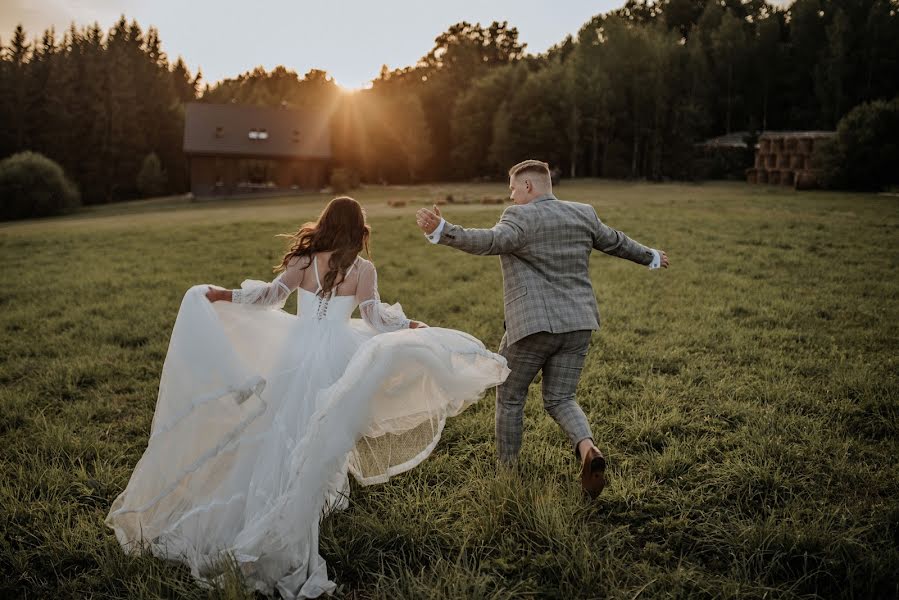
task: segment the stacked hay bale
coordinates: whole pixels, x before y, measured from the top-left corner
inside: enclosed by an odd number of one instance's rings
[[[810,189],[818,186],[820,175],[814,166],[814,153],[823,141],[835,137],[835,132],[823,131],[800,131],[796,132],[767,132],[760,136],[756,153],[754,167],[746,170],[747,182],[780,185],[790,185],[798,189]]]

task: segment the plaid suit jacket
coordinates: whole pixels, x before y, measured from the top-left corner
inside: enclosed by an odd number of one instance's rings
[[[590,254],[594,249],[648,266],[654,257],[651,250],[601,222],[592,206],[580,203],[563,201],[547,194],[525,205],[512,205],[504,211],[498,223],[490,229],[468,229],[446,222],[438,243],[477,255],[500,255],[503,279],[506,345],[510,345],[527,336],[539,332],[561,333],[579,330],[594,330],[599,328],[599,314],[588,269]]]

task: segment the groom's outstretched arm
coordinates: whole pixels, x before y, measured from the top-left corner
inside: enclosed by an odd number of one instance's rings
[[[593,239],[593,248],[607,254],[630,260],[634,262],[648,266],[653,269],[661,267],[667,268],[668,262],[665,253],[643,245],[630,238],[626,234],[607,225],[601,221],[594,211],[595,221]]]
[[[512,253],[523,246],[525,241],[525,232],[523,224],[513,205],[507,208],[496,225],[489,229],[465,228],[448,222],[443,219],[439,209],[435,205],[433,213],[425,208],[418,211],[417,218],[419,226],[432,242],[452,247],[471,254],[482,255],[495,255]]]

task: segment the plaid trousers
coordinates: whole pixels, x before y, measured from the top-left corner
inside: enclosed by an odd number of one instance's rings
[[[508,345],[504,336],[498,352],[506,358],[511,372],[506,381],[497,388],[495,427],[498,458],[501,463],[514,463],[521,448],[524,408],[529,386],[539,371],[543,371],[542,389],[544,408],[561,427],[574,447],[582,440],[593,436],[585,415],[575,400],[576,388],[589,346],[592,330],[580,330],[562,333],[537,332]]]

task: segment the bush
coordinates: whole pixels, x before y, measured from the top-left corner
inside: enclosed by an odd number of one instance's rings
[[[41,217],[71,211],[80,205],[80,195],[77,187],[65,174],[61,166],[52,160],[38,153],[27,151],[10,156],[0,162],[0,219],[7,220]]]
[[[345,193],[350,190],[358,188],[360,184],[359,175],[354,170],[346,168],[334,168],[331,173],[330,184],[333,192],[339,194]]]
[[[701,148],[697,150],[692,163],[692,172],[695,178],[701,180],[745,180],[745,170],[752,165],[752,159],[747,157],[747,149],[739,147],[712,147],[710,148]]]
[[[167,175],[161,164],[160,160],[155,153],[150,153],[144,159],[136,181],[137,187],[143,197],[148,197],[161,195],[165,192],[167,181]]]
[[[822,172],[822,182],[829,187],[868,190],[878,190],[899,182],[899,96],[890,102],[876,101],[856,106],[840,120],[835,138],[823,144],[816,151],[815,159]]]

